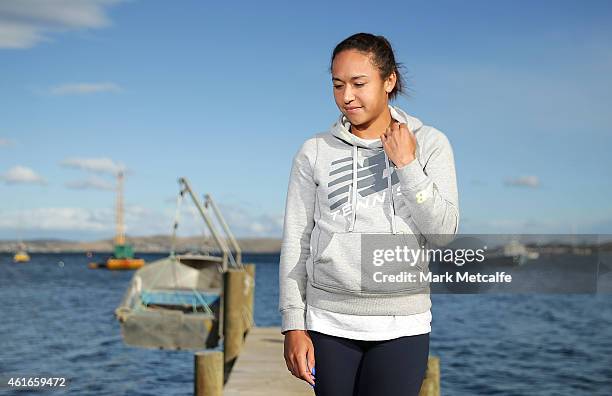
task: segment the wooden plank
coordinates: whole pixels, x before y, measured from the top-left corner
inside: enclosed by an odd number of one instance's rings
[[[253,327],[249,332],[240,354],[224,388],[224,396],[233,396],[245,395],[254,396],[307,396],[314,395],[314,390],[308,383],[293,376],[287,369],[283,355],[284,337],[280,332],[280,327]]]

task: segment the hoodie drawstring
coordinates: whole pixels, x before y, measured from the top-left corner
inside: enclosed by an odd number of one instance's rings
[[[395,209],[393,195],[391,171],[389,164],[389,160],[386,152],[384,152],[386,169],[387,171],[387,188],[389,196],[391,211],[392,233],[394,234],[398,233],[396,232]]]
[[[352,220],[350,226],[349,231],[352,232],[354,228],[356,220],[356,212],[357,190],[357,146],[353,144],[352,157],[352,199],[351,204],[352,216]]]
[[[352,173],[351,204],[352,218],[349,229],[349,232],[353,232],[355,225],[356,219],[357,187],[357,163],[358,147],[353,144],[352,157]],[[385,164],[387,172],[387,192],[388,192],[391,210],[391,215],[392,233],[397,234],[395,215],[395,209],[391,177],[391,171],[387,154],[383,149],[385,160]]]

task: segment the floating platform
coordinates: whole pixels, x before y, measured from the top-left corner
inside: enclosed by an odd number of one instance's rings
[[[21,252],[18,252],[14,255],[13,260],[16,263],[25,263],[30,261],[30,257],[28,253],[24,251],[19,251]]]
[[[121,258],[123,259],[115,258],[111,258],[107,260],[106,265],[107,269],[114,270],[131,270],[138,269],[144,266],[145,262],[144,259],[134,258]]]
[[[110,258],[105,262],[100,263],[96,262],[92,262],[88,263],[88,268],[93,269],[98,269],[121,270],[136,270],[142,268],[145,264],[144,259],[136,258],[125,258],[121,259],[115,258]]]

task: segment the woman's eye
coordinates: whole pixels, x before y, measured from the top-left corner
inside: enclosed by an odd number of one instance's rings
[[[334,88],[337,89],[342,88],[342,85],[334,85]]]
[[[366,84],[364,83],[356,83],[355,85],[359,87],[363,86],[364,85]]]

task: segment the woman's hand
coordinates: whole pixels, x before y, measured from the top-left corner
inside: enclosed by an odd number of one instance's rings
[[[401,123],[394,121],[389,129],[388,127],[381,136],[383,147],[388,156],[396,167],[401,167],[410,163],[415,159],[416,143],[416,136],[410,131],[405,123]]]
[[[290,330],[285,333],[284,344],[284,356],[288,370],[296,377],[302,379],[310,384],[314,386],[315,376],[311,373],[311,369],[315,366],[314,349],[312,341],[307,331],[303,330]]]

